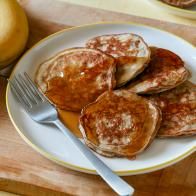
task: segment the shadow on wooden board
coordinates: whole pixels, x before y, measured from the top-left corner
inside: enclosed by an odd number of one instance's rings
[[[17,195],[34,196],[67,196],[71,194],[66,194],[61,192],[52,190],[37,186],[21,182],[14,181],[1,178],[0,179],[0,191],[5,191],[10,193],[19,194]]]

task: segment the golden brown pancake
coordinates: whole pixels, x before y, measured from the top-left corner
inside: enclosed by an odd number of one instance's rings
[[[190,7],[196,4],[196,0],[161,0],[164,2],[170,5],[177,7],[183,8]]]
[[[128,91],[124,90],[116,90],[114,91],[108,91],[104,93],[94,102],[88,105],[82,110],[79,122],[79,127],[81,131],[86,144],[91,148],[98,153],[108,157],[132,157],[141,152],[145,150],[153,140],[156,134],[160,124],[161,118],[161,114],[159,108],[155,106],[152,102],[146,99]]]
[[[113,56],[117,61],[117,70],[116,74],[117,86],[121,86],[123,85],[130,80],[143,71],[149,61],[150,57],[150,51],[147,45],[144,41],[143,38],[138,35],[129,33],[124,33],[122,34],[103,35],[101,36],[95,37],[89,40],[85,45],[89,48],[93,48],[98,49],[109,55]]]
[[[149,64],[145,70],[132,82],[127,86],[127,90],[129,90],[136,93],[144,94],[148,94],[157,93],[171,89],[177,86],[182,83],[187,79],[189,75],[189,71],[185,68],[184,63],[180,57],[174,53],[168,50],[160,48],[152,47],[151,48],[151,59]]]
[[[158,137],[168,137],[187,136],[196,135],[196,85],[188,81],[186,81],[186,82],[171,90],[163,92],[159,94],[150,96],[150,100],[152,100],[155,104],[161,108],[162,114],[162,121],[161,126],[157,134]]]
[[[39,87],[53,104],[57,106],[58,108],[71,111],[80,111],[84,106],[93,101],[101,94],[106,91],[114,88],[116,84],[115,79],[115,74],[116,66],[115,59],[112,57],[107,55],[100,51],[94,49],[80,48],[70,48],[72,49],[67,49],[59,53],[50,59],[41,64],[38,69],[35,80]]]

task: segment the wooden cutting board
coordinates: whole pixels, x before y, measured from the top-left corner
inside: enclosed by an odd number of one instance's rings
[[[99,176],[86,174],[70,170],[60,166],[48,160],[37,153],[22,140],[11,123],[6,110],[5,101],[5,91],[7,83],[5,78],[0,78],[0,190],[29,195],[86,195],[115,195],[113,191],[107,186]],[[150,19],[106,11],[85,7],[73,5],[62,2],[51,0],[19,0],[20,4],[24,7],[28,16],[30,29],[30,35],[28,47],[30,47],[39,40],[44,37],[59,30],[67,27],[101,21],[121,21],[136,22],[161,28],[180,36],[196,45],[196,28],[188,26],[173,24]],[[152,196],[150,195],[171,196],[175,195],[182,196],[189,196],[196,195],[196,152],[182,161],[170,167],[152,173],[134,176],[124,177],[126,181],[134,186],[136,190],[136,195],[141,196]]]

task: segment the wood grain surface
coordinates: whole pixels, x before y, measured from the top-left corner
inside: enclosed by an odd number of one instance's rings
[[[67,169],[52,162],[43,157],[36,152],[23,141],[17,133],[10,121],[6,110],[5,101],[5,92],[7,83],[5,78],[0,78],[0,190],[12,192],[20,194],[31,195],[87,195],[94,195],[98,196],[109,195],[116,195],[105,183],[99,176],[91,175],[78,172]],[[72,26],[101,21],[122,21],[137,22],[161,28],[180,36],[196,45],[196,29],[193,27],[169,23],[128,15],[111,12],[68,4],[67,3],[50,0],[19,0],[20,4],[24,7],[28,16],[30,29],[30,35],[28,47],[30,47],[39,40],[44,37],[63,28]],[[136,190],[135,196],[150,196],[154,195],[167,196],[191,196],[196,195],[196,152],[182,161],[170,167],[152,173],[134,176],[123,177],[126,181],[134,186]]]

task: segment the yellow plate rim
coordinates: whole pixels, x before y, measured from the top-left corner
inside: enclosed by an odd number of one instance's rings
[[[9,85],[8,83],[6,90],[6,105],[9,117],[10,117],[12,123],[19,134],[25,142],[35,150],[45,157],[54,162],[58,163],[58,164],[77,171],[93,174],[97,174],[95,170],[88,169],[84,167],[80,167],[76,165],[68,163],[59,159],[47,152],[42,149],[35,144],[26,137],[21,130],[20,130],[12,117],[8,101],[8,97]],[[11,78],[16,68],[19,64],[22,59],[34,48],[46,40],[52,37],[62,33],[68,31],[79,28],[97,25],[102,24],[123,24],[139,26],[155,29],[169,34],[178,38],[187,43],[193,47],[195,47],[195,46],[182,38],[175,35],[169,32],[156,27],[154,27],[138,23],[128,22],[115,21],[113,22],[100,22],[83,25],[67,28],[59,31],[46,37],[38,42],[25,52],[23,55],[16,64],[10,76],[10,78]],[[195,152],[196,148],[196,146],[193,146],[193,147],[184,153],[179,156],[175,158],[160,164],[153,166],[145,168],[133,170],[117,171],[114,172],[117,174],[123,176],[141,174],[150,172],[161,169],[176,163],[194,152]]]
[[[196,11],[190,10],[185,9],[176,7],[165,3],[159,0],[153,0],[155,4],[159,5],[161,8],[163,6],[168,9],[171,9],[178,12],[190,14],[194,14],[195,16],[196,12]]]

